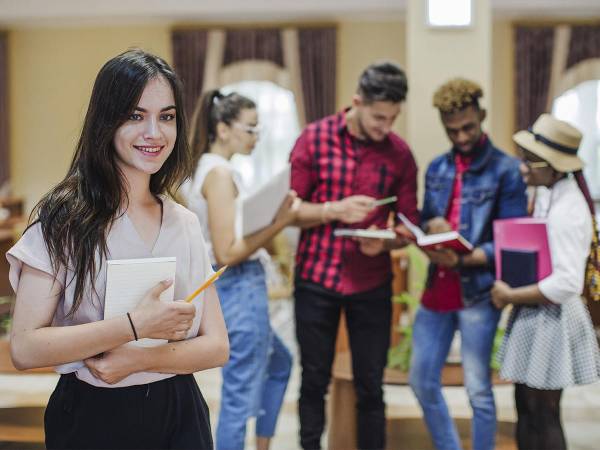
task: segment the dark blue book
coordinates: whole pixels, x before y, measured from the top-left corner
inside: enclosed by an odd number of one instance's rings
[[[513,288],[518,287],[525,286],[537,283],[538,265],[538,251],[534,250],[512,249],[501,249],[501,279]]]

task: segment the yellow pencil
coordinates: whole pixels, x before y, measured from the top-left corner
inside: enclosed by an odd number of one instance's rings
[[[212,284],[221,276],[228,266],[226,265],[221,268],[204,282],[200,287],[186,298],[184,302],[191,302],[195,297]]]

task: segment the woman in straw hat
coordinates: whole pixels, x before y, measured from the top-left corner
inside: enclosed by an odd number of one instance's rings
[[[515,399],[518,417],[516,434],[518,449],[565,449],[566,444],[560,420],[560,400],[563,388],[571,385],[592,383],[600,378],[600,358],[597,341],[589,314],[582,298],[586,282],[586,266],[592,242],[597,246],[597,234],[594,218],[594,209],[582,172],[583,163],[576,154],[582,137],[579,130],[544,113],[530,130],[517,132],[513,138],[518,145],[522,161],[520,170],[527,185],[536,187],[537,196],[534,208],[534,217],[546,217],[553,270],[551,275],[535,284],[514,289],[497,280],[492,291],[493,302],[499,309],[510,303],[514,305],[499,355],[502,365],[500,376],[515,383]]]

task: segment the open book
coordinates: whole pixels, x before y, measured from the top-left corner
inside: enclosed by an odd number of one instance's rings
[[[402,213],[398,213],[398,216],[402,222],[414,235],[416,239],[416,243],[421,249],[434,250],[440,248],[445,248],[453,250],[459,253],[470,253],[473,249],[473,245],[459,234],[457,231],[451,231],[428,235],[423,232],[419,227],[414,224]]]
[[[265,184],[248,196],[242,199],[241,214],[241,236],[247,236],[256,232],[266,227],[272,223],[278,210],[290,189],[290,165],[287,165],[285,169],[275,175]]]
[[[176,257],[164,257],[162,258],[154,258],[111,260],[107,260],[107,277],[104,310],[104,319],[120,316],[132,311],[152,287],[161,281],[168,279],[175,280],[176,268]],[[132,344],[145,347],[161,345],[167,342],[166,340],[149,338],[131,342]],[[174,301],[174,283],[160,295],[160,301]]]

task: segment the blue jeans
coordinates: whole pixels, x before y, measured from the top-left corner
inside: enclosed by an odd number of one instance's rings
[[[426,424],[435,446],[439,450],[461,449],[461,445],[455,425],[449,414],[447,406],[441,390],[441,375],[456,328],[461,332],[461,352],[465,386],[473,412],[472,429],[472,449],[477,450],[494,449],[496,429],[496,409],[492,390],[490,362],[492,347],[500,312],[488,301],[481,301],[473,306],[452,312],[436,312],[422,306],[418,309],[413,327],[413,344],[409,382],[422,408]]]
[[[230,342],[230,360],[222,369],[223,380],[220,411],[216,434],[216,449],[235,450],[244,448],[247,418],[257,415],[256,432],[258,436],[269,437],[273,436],[277,419],[283,400],[291,369],[292,359],[291,354],[272,330],[269,322],[268,299],[264,271],[259,261],[250,260],[228,269],[216,284]]]

